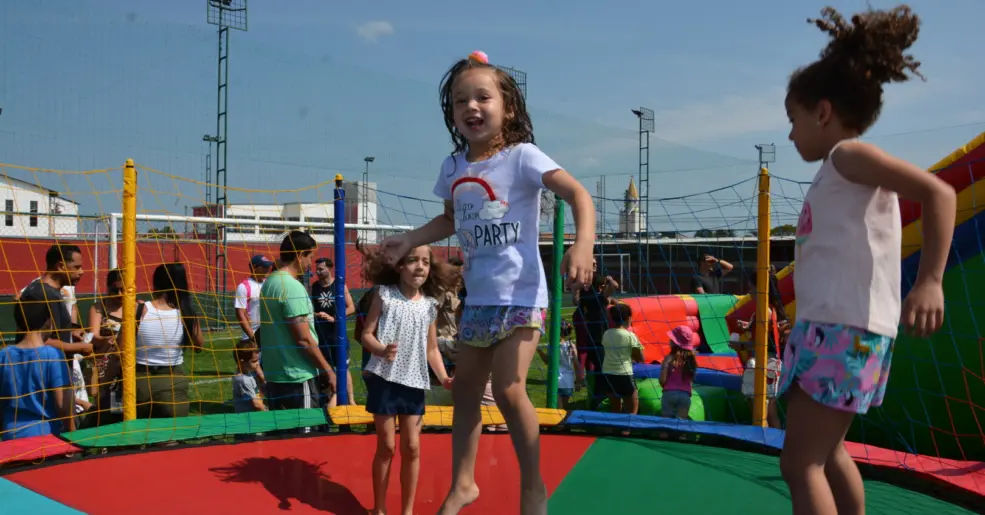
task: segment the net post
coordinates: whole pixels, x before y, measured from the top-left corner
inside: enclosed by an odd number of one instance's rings
[[[337,380],[336,395],[337,405],[347,405],[349,401],[347,379],[348,381],[348,370],[349,348],[347,336],[346,305],[345,296],[346,278],[345,225],[345,192],[343,188],[343,174],[336,174],[335,178],[334,201],[334,236],[335,266],[336,276],[333,284],[334,290],[336,312],[335,317],[336,343],[339,347],[338,353],[339,359],[336,365],[336,376]]]
[[[770,318],[768,314],[770,254],[770,186],[769,173],[767,167],[761,167],[758,179],[758,204],[756,297],[756,318],[754,344],[755,367],[754,382],[753,424],[767,427],[767,402],[766,389],[768,332]]]
[[[132,159],[127,159],[123,171],[122,217],[123,221],[123,265],[122,270],[124,286],[122,331],[121,338],[123,345],[121,358],[123,383],[123,411],[124,421],[136,420],[136,364],[135,360],[136,312],[136,286],[135,282],[136,268],[136,213],[137,173]]]
[[[563,290],[561,265],[564,251],[564,202],[559,196],[555,195],[554,210],[553,245],[552,284],[552,293],[550,303],[549,326],[549,358],[547,376],[547,408],[558,409],[558,376],[559,372],[561,313]]]

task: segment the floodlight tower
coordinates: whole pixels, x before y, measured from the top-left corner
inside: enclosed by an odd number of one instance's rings
[[[213,217],[225,218],[228,206],[227,181],[227,132],[228,126],[227,107],[228,97],[229,29],[247,31],[247,0],[207,0],[207,23],[218,26],[217,87],[217,124],[216,133],[213,140],[216,146],[215,186],[216,190],[215,201],[216,209],[209,208]],[[226,235],[224,226],[217,225],[215,233],[215,268],[216,278],[215,287],[217,292],[226,293]],[[217,310],[222,314],[222,306],[218,305]]]
[[[759,158],[760,168],[764,168],[768,169],[769,164],[775,162],[775,144],[760,144],[762,145],[754,145],[759,154]]]
[[[649,272],[649,187],[650,183],[649,170],[649,147],[650,133],[655,130],[654,112],[650,109],[641,106],[638,110],[633,108],[632,113],[639,119],[639,144],[638,165],[640,188],[640,206],[641,230],[637,233],[639,245],[646,245],[641,247],[638,270],[639,278],[639,294],[644,295],[645,280],[644,265]]]

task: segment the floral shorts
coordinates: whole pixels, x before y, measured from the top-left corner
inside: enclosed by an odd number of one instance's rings
[[[463,311],[459,325],[459,342],[475,347],[488,347],[511,336],[516,329],[523,328],[533,328],[543,332],[544,328],[545,310],[541,308],[510,306],[466,306]]]
[[[816,401],[826,406],[843,411],[865,414],[869,409],[882,404],[889,375],[895,339],[857,328],[843,325],[798,321],[791,331],[785,351],[778,390],[781,396],[795,383]]]

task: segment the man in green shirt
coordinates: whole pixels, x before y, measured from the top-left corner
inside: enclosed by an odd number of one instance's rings
[[[280,247],[280,268],[268,276],[261,289],[260,296],[261,335],[260,340],[270,410],[318,408],[335,393],[336,375],[319,350],[317,335],[315,330],[312,304],[305,287],[298,279],[311,265],[316,255],[317,246],[315,240],[305,232],[293,231],[284,238]],[[302,432],[308,433],[311,428],[303,428]]]

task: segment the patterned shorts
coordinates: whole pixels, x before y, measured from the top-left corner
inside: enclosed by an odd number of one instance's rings
[[[798,321],[791,331],[785,351],[778,392],[782,396],[794,382],[816,401],[826,406],[843,411],[865,414],[869,409],[882,404],[889,375],[894,343],[894,339],[887,336],[878,335],[865,330],[843,325]]]
[[[466,306],[463,311],[459,327],[459,342],[475,347],[485,348],[510,337],[517,328],[533,328],[543,332],[544,328],[545,310],[541,308],[510,306]]]

